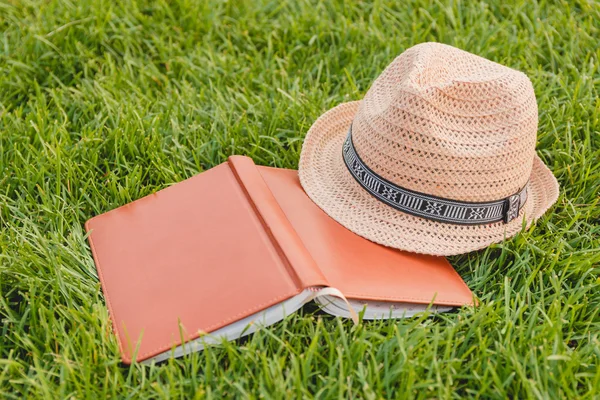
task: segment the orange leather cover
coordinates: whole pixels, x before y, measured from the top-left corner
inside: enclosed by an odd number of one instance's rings
[[[257,167],[296,233],[331,287],[337,288],[348,298],[364,300],[390,301],[429,304],[433,299],[435,304],[456,306],[473,304],[473,295],[464,282],[445,258],[411,253],[383,246],[365,239],[348,230],[325,214],[304,192],[300,184],[296,171],[259,166]]]
[[[334,286],[350,298],[430,303],[435,296],[435,304],[462,305],[472,303],[471,292],[444,258],[408,254],[377,245],[355,235],[328,217],[306,196],[299,184],[296,171],[255,166],[250,158],[232,155],[228,162],[153,194],[93,218],[86,223],[90,244],[124,362],[140,361],[153,357],[182,343],[197,338],[203,332],[211,332],[283,301],[312,286]]]

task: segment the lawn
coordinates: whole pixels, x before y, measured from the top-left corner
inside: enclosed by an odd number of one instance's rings
[[[210,398],[235,397],[296,398],[317,396],[331,398],[451,398],[469,396],[488,398],[600,398],[600,48],[600,5],[594,1],[482,3],[467,1],[346,2],[280,1],[138,1],[49,0],[0,2],[0,398]],[[83,227],[88,218],[147,195],[223,162],[231,154],[249,155],[258,164],[296,169],[305,132],[320,114],[343,101],[360,99],[380,72],[404,49],[426,40],[451,44],[526,72],[534,84],[539,106],[538,153],[562,184],[558,202],[537,224],[513,239],[478,252],[449,259],[479,299],[479,306],[442,315],[354,325],[350,321],[333,318],[311,307],[243,341],[227,343],[187,357],[153,365],[122,365]]]

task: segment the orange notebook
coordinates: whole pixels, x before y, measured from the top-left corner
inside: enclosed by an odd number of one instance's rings
[[[200,350],[208,344],[235,339],[280,320],[314,298],[326,313],[349,318],[354,308],[365,319],[405,317],[427,309],[441,311],[473,303],[472,293],[445,258],[413,254],[377,245],[350,232],[330,218],[307,197],[300,185],[296,171],[255,166],[251,159],[243,156],[231,156],[228,162],[153,194],[93,218],[86,223],[90,244],[124,362],[160,360]]]

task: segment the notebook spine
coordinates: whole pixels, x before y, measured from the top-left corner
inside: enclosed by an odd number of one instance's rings
[[[243,156],[231,156],[228,160],[231,169],[260,220],[265,230],[271,239],[290,275],[300,290],[316,286],[328,286],[325,278],[298,236],[293,227],[290,223],[251,159]]]

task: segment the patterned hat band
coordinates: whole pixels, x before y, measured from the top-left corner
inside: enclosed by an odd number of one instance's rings
[[[443,198],[413,191],[396,185],[378,175],[361,160],[354,147],[352,140],[352,124],[343,146],[343,158],[346,166],[353,177],[365,190],[377,199],[391,207],[406,213],[438,222],[465,225],[476,225],[500,222],[508,223],[517,217],[520,210],[526,202],[529,182],[518,192],[506,198],[489,202],[466,202]]]

